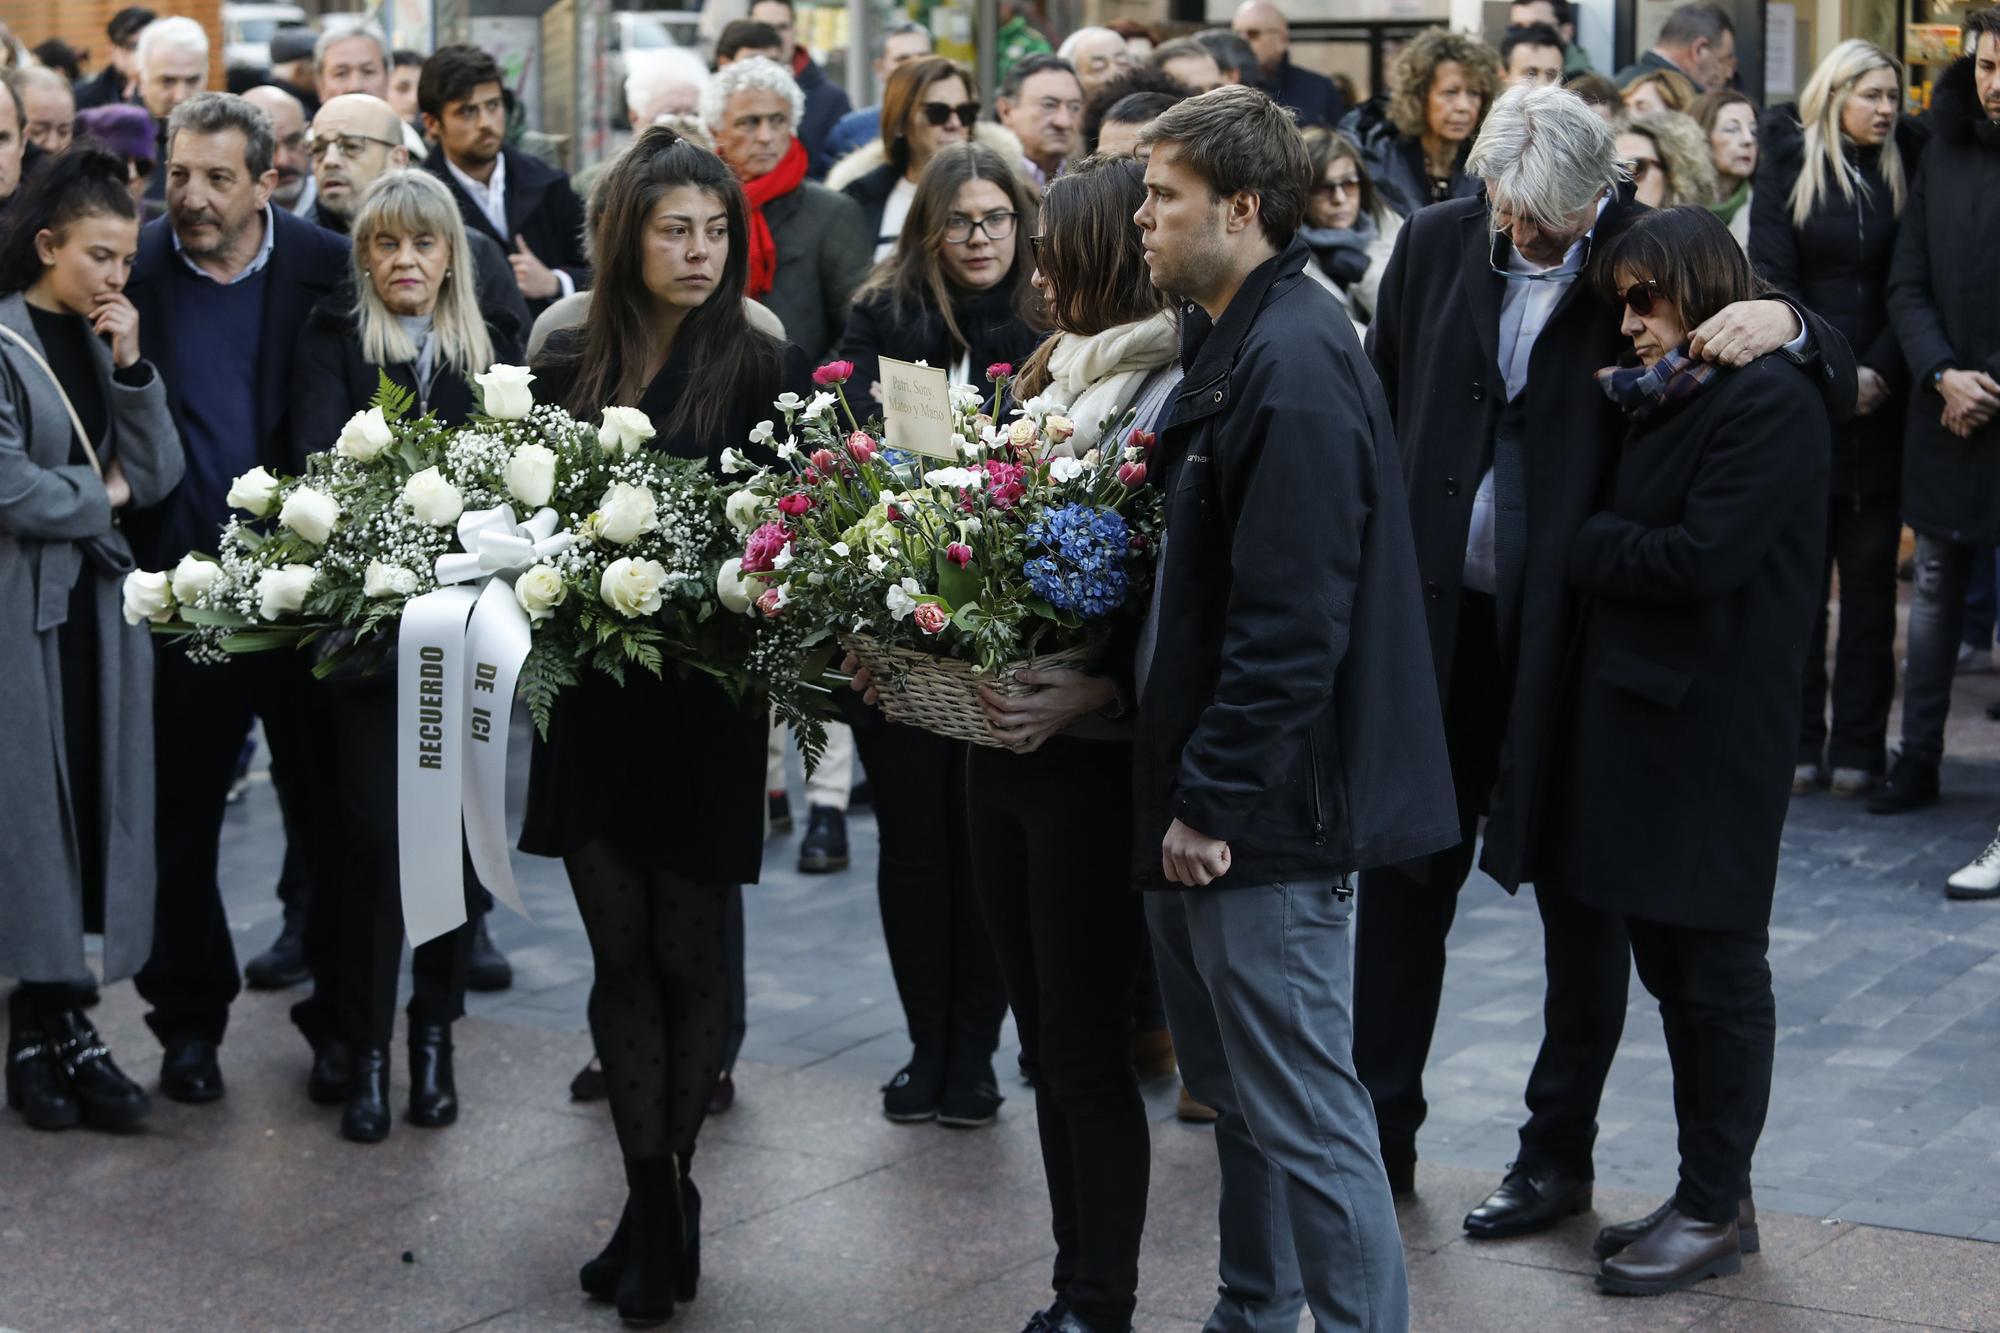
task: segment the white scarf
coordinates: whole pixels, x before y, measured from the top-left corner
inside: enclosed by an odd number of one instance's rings
[[[1172,361],[1178,355],[1178,331],[1170,312],[1163,312],[1144,320],[1113,327],[1093,336],[1060,334],[1047,363],[1052,379],[1045,392],[1067,404],[1076,432],[1060,451],[1078,457],[1095,447],[1104,428],[1117,428],[1147,375]]]

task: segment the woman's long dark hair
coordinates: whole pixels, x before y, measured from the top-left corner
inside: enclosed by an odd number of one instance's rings
[[[1060,333],[1089,336],[1142,320],[1172,308],[1171,299],[1153,284],[1144,255],[1141,232],[1130,220],[1145,200],[1144,167],[1131,157],[1092,157],[1073,165],[1045,190],[1041,211],[1042,244],[1034,259],[1054,297],[1047,314],[1058,334],[1044,341],[1024,366],[1015,392],[1022,398],[1038,395],[1049,384],[1048,362]]]
[[[643,278],[644,233],[662,196],[675,189],[692,185],[723,203],[729,221],[728,252],[715,293],[687,314],[674,338],[689,360],[686,386],[661,434],[690,430],[698,437],[712,437],[722,427],[737,396],[759,365],[776,370],[781,344],[749,325],[742,300],[748,269],[747,205],[736,177],[719,158],[661,125],[645,129],[599,183],[601,204],[591,240],[595,269],[591,300],[580,343],[574,349],[549,352],[544,364],[574,364],[576,371],[566,408],[578,417],[594,417],[606,404],[635,405],[647,387],[648,366],[640,351],[650,346],[653,298]]]
[[[126,186],[127,171],[123,159],[86,140],[45,161],[21,186],[0,235],[0,295],[24,291],[40,280],[44,269],[34,238],[45,229],[60,235],[66,226],[84,217],[100,214],[135,220],[139,215]]]
[[[1023,253],[1023,228],[1030,225],[1039,208],[1032,189],[994,148],[975,142],[948,145],[937,152],[922,173],[894,251],[877,265],[856,295],[857,301],[886,292],[901,316],[927,309],[938,311],[955,345],[969,351],[969,343],[954,314],[953,305],[966,294],[948,280],[941,261],[948,221],[960,187],[982,179],[998,186],[1017,215],[1014,259],[1000,285],[1010,290],[1015,313],[1033,329],[1043,326],[1030,281],[1033,265]]]

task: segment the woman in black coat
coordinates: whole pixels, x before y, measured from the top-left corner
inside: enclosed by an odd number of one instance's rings
[[[1638,1295],[1674,1290],[1740,1268],[1739,1208],[1748,1196],[1750,1162],[1767,1109],[1776,1027],[1768,958],[1768,930],[1794,745],[1794,703],[1822,577],[1829,418],[1814,385],[1780,357],[1765,356],[1734,372],[1687,361],[1686,336],[1720,308],[1755,293],[1748,263],[1724,224],[1704,207],[1688,206],[1642,214],[1597,260],[1596,281],[1619,301],[1641,368],[1600,370],[1599,381],[1632,418],[1608,507],[1585,522],[1570,546],[1569,579],[1587,600],[1561,715],[1568,722],[1550,844],[1569,863],[1554,883],[1596,907],[1625,915],[1638,976],[1659,1003],[1673,1068],[1681,1150],[1680,1184],[1670,1203],[1647,1219],[1610,1228],[1599,1237],[1600,1287]]]
[[[991,1122],[1002,1099],[990,1064],[1007,1006],[1002,979],[974,897],[966,829],[966,744],[885,720],[874,711],[852,710],[857,750],[874,789],[879,834],[878,891],[887,948],[913,1045],[912,1060],[883,1087],[885,1117],[902,1123],[935,1119],[964,1128]],[[1023,364],[1040,339],[1030,315],[1032,292],[1023,236],[1036,217],[1034,202],[1013,167],[992,149],[977,143],[943,147],[926,168],[894,252],[880,264],[856,297],[839,353],[854,364],[852,384],[859,395],[877,386],[883,356],[946,368],[952,381],[983,385],[991,363]]]
[[[351,418],[369,408],[384,372],[445,426],[460,425],[477,408],[472,376],[518,355],[517,331],[507,315],[490,324],[479,313],[468,244],[455,202],[435,176],[407,169],[384,176],[371,190],[353,224],[354,284],[315,306],[299,339],[293,419],[298,454],[335,448]],[[377,1143],[390,1131],[389,1071],[403,936],[394,763],[397,745],[395,672],[387,668],[364,675],[336,674],[324,691],[338,779],[339,810],[308,815],[335,821],[327,831],[343,854],[331,870],[339,892],[315,895],[308,908],[307,934],[332,944],[309,948],[308,955],[332,959],[333,976],[315,974],[315,993],[293,1015],[316,1052],[308,1092],[315,1102],[344,1103],[341,1133],[354,1142]],[[408,1011],[409,1122],[422,1128],[450,1125],[459,1113],[449,1030],[462,1011],[474,927],[469,924],[416,947],[412,959],[413,992]],[[464,870],[469,912],[481,910],[479,887],[468,862]]]
[[[596,974],[587,1010],[630,1190],[624,1216],[605,1251],[581,1268],[580,1284],[632,1322],[663,1320],[696,1293],[700,1201],[687,1169],[724,1060],[729,1025],[726,908],[732,887],[760,877],[767,717],[756,705],[738,705],[708,676],[632,672],[622,686],[591,670],[557,699],[547,738],[533,747],[522,851],[562,858],[589,937]],[[742,299],[749,264],[747,203],[734,176],[718,158],[661,126],[644,131],[601,181],[594,241],[598,280],[584,325],[552,335],[536,363],[538,396],[592,419],[608,404],[645,411],[658,432],[646,447],[718,466],[725,446],[745,450],[749,432],[785,391],[811,391],[800,353],[749,326]]]
[[[1901,81],[1894,59],[1866,40],[1850,39],[1837,46],[1807,84],[1795,120],[1788,107],[1775,109],[1765,118],[1763,156],[1753,197],[1750,257],[1760,277],[1837,328],[1856,354],[1860,382],[1856,416],[1835,427],[1829,486],[1828,539],[1820,611],[1806,659],[1794,791],[1810,791],[1830,781],[1835,796],[1859,796],[1884,772],[1887,719],[1895,685],[1896,567],[1901,528],[1900,495],[1907,371],[1887,310],[1887,287],[1900,216],[1923,133],[1900,119]],[[1840,587],[1840,629],[1832,681],[1832,728],[1828,730],[1827,615],[1824,603],[1837,567]]]

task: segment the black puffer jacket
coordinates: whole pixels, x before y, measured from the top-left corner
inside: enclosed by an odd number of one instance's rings
[[[1805,167],[1805,139],[1793,105],[1772,108],[1762,120],[1762,152],[1753,193],[1750,258],[1761,277],[1835,327],[1852,347],[1858,365],[1879,373],[1889,385],[1892,397],[1869,416],[1859,416],[1835,427],[1829,490],[1833,496],[1853,499],[1892,497],[1899,491],[1909,375],[1887,309],[1888,282],[1899,223],[1894,196],[1881,170],[1882,148],[1845,145],[1844,159],[1855,187],[1852,198],[1831,181],[1803,228],[1793,221],[1791,195]],[[1896,139],[1906,182],[1913,181],[1927,134],[1912,122],[1898,121]]]
[[[1341,128],[1362,148],[1364,166],[1379,195],[1398,214],[1404,217],[1437,201],[1421,142],[1401,135],[1386,115],[1386,102],[1378,98],[1366,103],[1343,120]],[[1474,140],[1468,139],[1461,147],[1445,198],[1475,197],[1482,189],[1481,182],[1467,174],[1462,167]]]
[[[928,304],[914,308],[900,306],[890,294],[879,291],[856,299],[839,343],[839,356],[854,363],[853,384],[858,390],[857,402],[868,402],[869,388],[880,379],[879,360],[885,356],[906,361],[921,361],[949,372],[968,352],[953,339],[940,312]],[[969,343],[970,383],[983,384],[986,368],[996,362],[1022,364],[1037,346],[1042,335],[1014,311],[1009,283],[1004,281],[993,289],[963,297],[954,304],[952,317]]]

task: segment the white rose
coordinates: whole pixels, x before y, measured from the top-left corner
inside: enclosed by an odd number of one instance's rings
[[[464,508],[463,498],[457,489],[447,482],[435,466],[415,473],[406,481],[402,494],[403,499],[421,522],[434,526],[448,526],[456,522]]]
[[[212,587],[221,575],[221,567],[215,561],[201,558],[191,553],[181,559],[170,578],[174,601],[183,604],[191,603]]]
[[[1050,463],[1050,478],[1057,483],[1066,483],[1075,479],[1083,473],[1084,466],[1081,460],[1070,457],[1058,457]]]
[[[127,624],[136,625],[146,620],[163,623],[171,619],[174,599],[169,584],[169,576],[164,572],[135,570],[127,575],[123,585],[123,614]]]
[[[243,510],[257,517],[266,517],[277,494],[278,480],[259,465],[236,478],[226,496],[226,502],[230,507]]]
[[[553,615],[553,609],[566,599],[567,590],[559,573],[549,564],[537,564],[521,574],[514,585],[516,600],[529,617],[531,623],[539,623]]]
[[[620,406],[612,406],[604,408],[602,422],[598,431],[598,442],[605,453],[620,452],[628,456],[638,453],[639,448],[655,436],[656,431],[649,417],[639,409]]]
[[[1070,419],[1059,414],[1051,414],[1045,420],[1044,427],[1052,443],[1060,445],[1075,433],[1075,425]]]
[[[341,512],[341,506],[331,496],[308,487],[299,487],[288,495],[279,514],[279,522],[315,545],[324,545]]]
[[[516,420],[526,417],[534,408],[534,399],[529,385],[536,377],[527,367],[495,364],[486,372],[473,377],[480,388],[483,411],[487,416],[497,420]]]
[[[1023,417],[1012,424],[1008,432],[1008,442],[1017,449],[1026,448],[1034,442],[1037,434],[1034,422]]]
[[[505,466],[503,480],[509,495],[531,509],[537,509],[547,504],[553,492],[557,456],[545,446],[528,442],[518,448]]]
[[[733,558],[722,563],[716,581],[716,590],[719,601],[728,611],[746,615],[753,607],[755,591],[741,575],[741,559]]]
[[[604,570],[600,585],[600,598],[623,616],[634,617],[656,613],[662,605],[661,589],[665,581],[665,571],[658,562],[650,559],[640,560],[625,557],[614,561]]]
[[[393,596],[409,596],[417,590],[418,578],[414,572],[404,567],[385,563],[378,560],[371,560],[365,570],[363,589],[364,595],[370,598],[381,598]]]
[[[381,408],[372,407],[355,414],[346,422],[334,447],[337,454],[363,462],[373,461],[393,440],[393,434]]]
[[[757,526],[760,499],[750,490],[739,490],[730,495],[725,503],[725,518],[736,531],[746,535]]]
[[[278,569],[267,569],[260,575],[257,590],[260,601],[260,612],[265,620],[274,620],[302,609],[306,596],[317,576],[316,568],[308,565],[290,564]]]
[[[916,597],[921,595],[921,587],[915,579],[906,577],[898,585],[892,586],[887,590],[885,598],[886,605],[894,620],[899,621],[909,618],[917,604]]]
[[[596,516],[597,531],[605,540],[619,544],[630,544],[644,533],[656,530],[658,525],[655,498],[647,487],[620,482],[613,484],[600,501]]]

